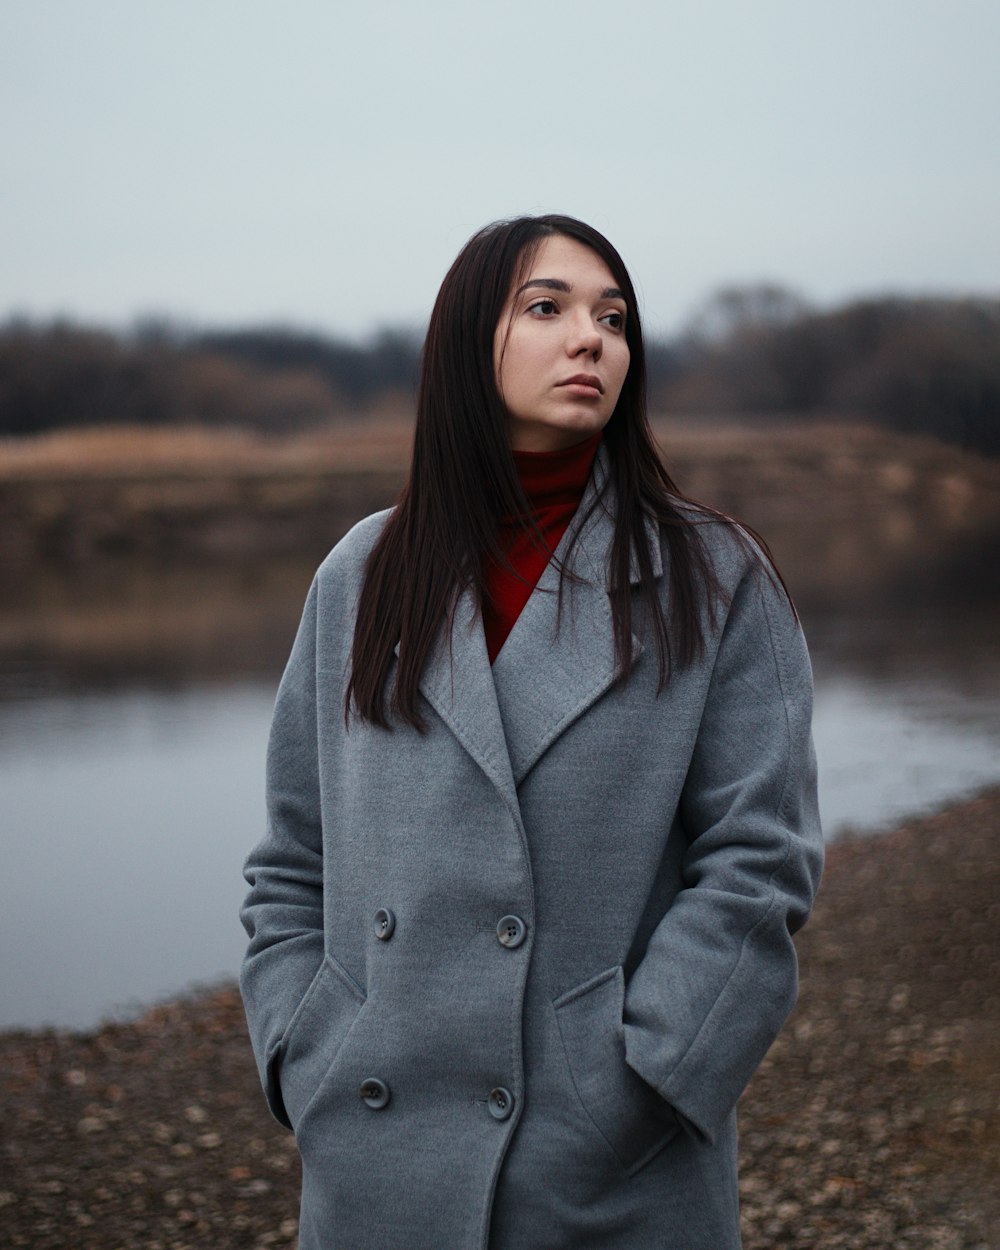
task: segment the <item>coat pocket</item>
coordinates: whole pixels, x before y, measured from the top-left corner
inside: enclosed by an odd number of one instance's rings
[[[286,1029],[278,1053],[277,1077],[285,1110],[294,1130],[313,1094],[334,1061],[349,1031],[366,1000],[365,994],[350,975],[330,954],[326,955]]]
[[[679,1123],[670,1105],[627,1065],[622,1017],[624,998],[624,975],[620,966],[605,971],[559,997],[553,1004],[571,1078],[585,1111],[630,1176],[635,1174],[675,1137]]]

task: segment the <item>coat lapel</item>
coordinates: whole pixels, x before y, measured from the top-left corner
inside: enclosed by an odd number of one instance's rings
[[[564,580],[561,608],[559,598],[560,571],[555,561],[549,563],[494,663],[492,674],[515,785],[519,785],[549,746],[613,684],[616,678],[613,619],[608,591],[608,565],[613,529],[614,498],[609,488],[584,523],[569,558],[569,567],[580,581]],[[585,516],[607,476],[607,461],[603,446],[577,516]],[[651,526],[654,575],[661,573],[658,532]],[[555,554],[560,559],[569,547],[574,519]],[[633,660],[640,654],[643,645],[633,636]],[[631,582],[639,580],[634,559]]]
[[[501,793],[513,811],[517,813],[517,798],[480,613],[472,595],[467,591],[460,596],[456,607],[450,643],[444,626],[419,682],[420,691],[462,745]]]

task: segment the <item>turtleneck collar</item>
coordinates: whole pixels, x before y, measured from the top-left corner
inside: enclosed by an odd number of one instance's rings
[[[514,459],[521,484],[528,501],[536,531],[526,527],[523,518],[502,518],[498,536],[508,563],[487,560],[484,571],[483,620],[488,653],[491,662],[495,659],[580,504],[601,442],[599,432],[570,447],[552,452],[513,451]]]
[[[514,450],[513,454],[520,483],[534,511],[559,504],[579,502],[589,478],[603,432],[598,431],[583,441],[555,451],[537,452]]]

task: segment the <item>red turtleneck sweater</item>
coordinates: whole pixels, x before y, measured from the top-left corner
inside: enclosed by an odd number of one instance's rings
[[[530,534],[512,518],[503,518],[499,534],[500,544],[517,574],[491,561],[485,571],[484,627],[490,663],[494,661],[561,539],[580,503],[601,438],[600,431],[584,441],[554,452],[514,451],[514,458],[521,484],[548,550],[541,550]]]

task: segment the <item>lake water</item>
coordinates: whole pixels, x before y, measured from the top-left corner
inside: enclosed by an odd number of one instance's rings
[[[245,940],[236,916],[244,888],[239,869],[244,855],[262,833],[263,757],[276,679],[275,647],[287,648],[300,597],[297,590],[279,628],[268,618],[265,647],[242,646],[243,662],[227,665],[204,639],[195,651],[174,652],[155,631],[184,633],[158,610],[143,647],[123,645],[120,657],[103,649],[96,665],[90,638],[96,627],[49,639],[23,664],[0,654],[0,803],[4,868],[0,886],[0,1028],[58,1025],[84,1029],[190,986],[235,975]],[[823,605],[803,611],[816,673],[815,735],[820,763],[821,805],[828,837],[852,829],[872,833],[1000,780],[1000,655],[995,568],[970,598]],[[248,602],[261,603],[260,587],[250,587]],[[119,621],[112,632],[125,639],[129,632]],[[189,613],[194,621],[199,600],[192,596]]]

